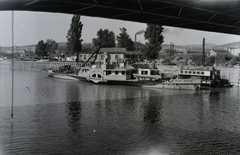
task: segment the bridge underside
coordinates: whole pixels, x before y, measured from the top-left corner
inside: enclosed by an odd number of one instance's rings
[[[78,14],[86,16],[109,18],[110,19],[118,19],[128,21],[132,21],[144,23],[160,24],[161,25],[192,29],[199,30],[240,35],[240,0],[0,0],[0,10],[12,10],[35,11],[52,12],[72,14]]]

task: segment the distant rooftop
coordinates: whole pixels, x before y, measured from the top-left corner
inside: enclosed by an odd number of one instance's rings
[[[116,53],[119,54],[123,54],[127,52],[128,51],[124,48],[120,48],[115,47],[111,48],[101,48],[99,52],[100,53],[102,53],[107,52],[112,54]]]
[[[226,50],[213,49],[212,50],[218,54],[227,54],[230,53]]]

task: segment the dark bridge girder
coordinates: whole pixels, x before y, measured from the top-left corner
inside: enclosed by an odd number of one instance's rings
[[[35,11],[52,12],[72,14],[79,14],[87,16],[108,18],[111,19],[115,19],[145,23],[149,23],[184,28],[199,30],[240,35],[240,0],[0,0],[0,10],[12,10]]]

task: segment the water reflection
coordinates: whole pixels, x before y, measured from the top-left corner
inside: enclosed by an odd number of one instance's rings
[[[67,112],[68,123],[72,130],[72,131],[77,132],[80,130],[81,122],[80,124],[81,116],[81,112],[82,108],[81,103],[80,101],[70,101],[72,102],[67,102],[66,105],[67,108],[65,109],[69,110]]]
[[[16,72],[16,76],[22,82],[16,83],[16,97],[18,105],[14,107],[15,113],[12,127],[7,118],[9,118],[9,107],[4,107],[8,101],[2,94],[0,104],[0,144],[0,154],[113,154],[171,154],[238,154],[240,150],[240,117],[239,90],[237,88],[196,92],[192,91],[160,90],[154,90],[131,87],[96,85],[85,83],[79,83],[48,78],[46,74],[26,72]],[[20,90],[27,87],[31,88],[31,93],[21,92]],[[0,79],[1,86],[4,86],[5,79]],[[0,91],[7,95],[7,91],[5,87]],[[3,74],[1,74],[1,78],[9,79]],[[29,100],[31,96],[34,100]]]
[[[210,91],[209,94],[209,99],[210,103],[218,103],[220,100],[220,91]]]
[[[150,97],[152,98],[148,98],[148,101],[142,104],[142,107],[144,111],[143,118],[144,121],[149,122],[153,124],[155,124],[159,122],[160,120],[161,122],[161,117],[162,103],[162,99],[160,98]]]

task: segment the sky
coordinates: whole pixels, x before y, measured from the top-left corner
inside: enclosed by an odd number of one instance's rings
[[[58,42],[67,42],[66,36],[68,31],[70,27],[71,19],[73,15],[69,14],[51,13],[40,12],[20,11],[14,11],[14,16],[12,20],[12,12],[10,11],[0,11],[0,46],[12,46],[12,31],[14,36],[13,38],[14,45],[20,46],[27,45],[37,44],[41,40],[45,41],[48,39],[52,39]],[[203,38],[205,38],[205,42],[220,45],[228,43],[240,41],[240,36],[236,35],[232,35],[219,33],[208,32],[186,29],[164,26],[164,30],[163,34],[164,38],[164,44],[174,43],[176,45],[203,44],[202,43]],[[81,20],[83,25],[82,34],[82,38],[84,43],[91,43],[93,38],[96,38],[97,31],[101,29],[107,29],[114,32],[116,37],[120,32],[120,28],[126,28],[129,35],[134,42],[135,38],[135,34],[142,30],[146,30],[146,24],[144,23],[133,22],[93,17],[81,16]],[[137,35],[137,40],[144,44],[146,41],[144,38],[144,34]],[[12,21],[14,25],[12,29]]]

